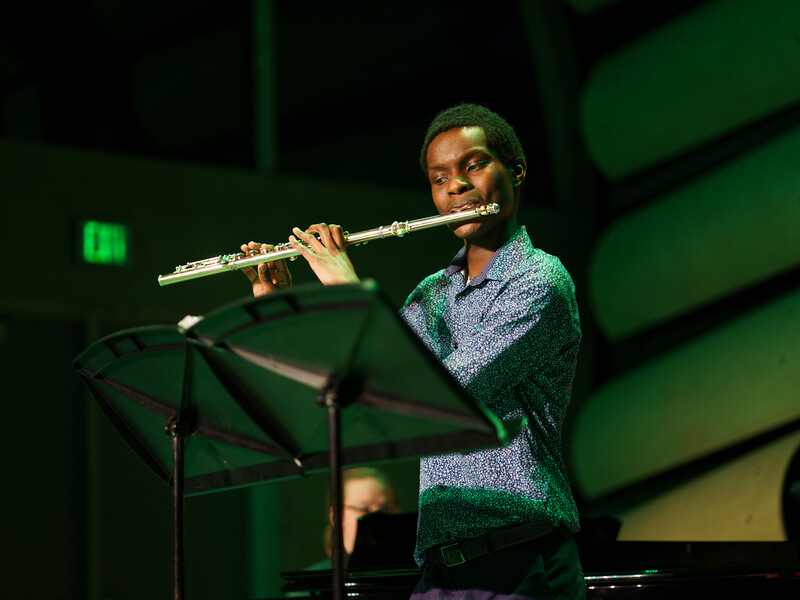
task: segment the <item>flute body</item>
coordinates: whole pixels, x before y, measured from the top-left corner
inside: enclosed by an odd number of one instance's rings
[[[301,253],[286,242],[275,245],[273,250],[264,250],[221,255],[207,259],[176,266],[173,273],[158,276],[158,284],[162,286],[252,266],[265,262],[284,259],[294,260]],[[450,214],[402,222],[395,222],[388,226],[384,226],[352,234],[344,233],[347,246],[364,244],[370,241],[392,237],[403,237],[406,233],[467,220],[499,213],[499,204],[490,204]]]

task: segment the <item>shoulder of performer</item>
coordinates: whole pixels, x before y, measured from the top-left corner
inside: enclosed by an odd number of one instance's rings
[[[516,311],[522,314],[547,310],[558,314],[571,315],[574,319],[578,319],[578,312],[574,284],[568,272],[558,258],[538,248],[531,248],[527,256],[525,267],[507,273],[503,293],[502,304],[509,304],[516,307]]]
[[[439,290],[446,286],[448,282],[448,278],[445,272],[445,268],[424,278],[409,295],[401,308],[401,312],[413,304],[423,302],[428,300]]]

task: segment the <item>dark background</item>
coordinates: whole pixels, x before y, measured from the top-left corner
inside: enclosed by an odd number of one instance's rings
[[[175,322],[185,314],[201,314],[248,294],[247,284],[232,274],[160,289],[154,278],[185,262],[236,250],[244,240],[283,241],[292,226],[322,221],[342,223],[351,232],[433,213],[417,157],[427,123],[438,110],[461,101],[484,103],[513,123],[527,152],[529,172],[521,214],[535,244],[560,257],[575,279],[585,334],[564,445],[583,516],[610,514],[636,525],[628,539],[787,539],[798,506],[788,490],[797,475],[796,440],[770,446],[795,434],[800,405],[799,213],[800,13],[795,1],[597,0],[342,2],[304,1],[45,1],[0,7],[0,186],[6,266],[0,305],[0,327],[7,475],[4,498],[5,578],[9,598],[166,598],[170,588],[170,493],[125,446],[85,393],[71,369],[72,358],[98,338],[126,327]],[[278,571],[300,568],[319,559],[326,512],[323,477],[187,499],[190,597],[266,597],[276,594]],[[457,249],[445,231],[434,230],[352,251],[360,275],[376,279],[397,306],[421,277],[441,267]],[[664,505],[647,504],[713,475],[720,466],[733,465],[725,495],[744,498],[740,504],[698,500],[698,522],[709,505],[720,520],[687,535]],[[86,217],[125,223],[132,229],[132,263],[123,268],[83,264],[76,253],[75,223]],[[406,511],[416,507],[416,465],[408,460],[388,467]],[[769,481],[749,479],[735,465],[762,466],[761,451],[772,452]],[[313,281],[303,264],[294,265],[296,282]],[[640,523],[643,513],[666,525],[658,531]]]

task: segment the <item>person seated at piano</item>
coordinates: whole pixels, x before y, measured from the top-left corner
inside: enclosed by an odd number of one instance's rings
[[[342,529],[344,550],[347,556],[352,554],[356,540],[358,520],[368,514],[379,512],[393,514],[397,512],[397,506],[395,492],[386,475],[376,468],[366,467],[359,467],[342,470],[343,502]],[[305,568],[314,570],[331,568],[333,507],[330,507],[329,523],[324,532],[324,548],[328,558]]]
[[[561,450],[561,432],[570,398],[581,332],[573,282],[560,260],[533,246],[525,227],[516,220],[528,164],[518,136],[506,120],[485,107],[464,103],[436,114],[426,133],[419,162],[428,181],[436,210],[442,215],[492,203],[500,205],[499,213],[450,225],[462,248],[448,266],[424,279],[410,295],[401,310],[403,319],[450,373],[479,403],[502,420],[525,418],[525,426],[507,446],[424,458],[420,462],[420,492],[415,559],[424,571],[413,597],[419,600],[471,598],[584,598],[585,587],[581,565],[573,535],[579,530],[578,515]],[[303,231],[296,227],[289,241],[325,285],[359,282],[348,254],[343,229],[336,225],[316,224]],[[290,284],[286,263],[278,261],[246,272],[256,296]],[[252,242],[242,250],[260,248]]]

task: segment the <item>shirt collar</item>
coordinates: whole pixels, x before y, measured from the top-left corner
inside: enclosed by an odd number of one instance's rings
[[[469,282],[468,286],[476,286],[482,283],[485,279],[498,280],[503,280],[515,271],[520,262],[521,255],[529,254],[533,247],[523,224],[493,255],[478,275]],[[462,271],[466,268],[465,254],[467,249],[463,246],[444,270],[444,275],[450,277]]]

